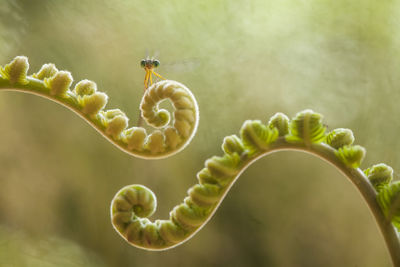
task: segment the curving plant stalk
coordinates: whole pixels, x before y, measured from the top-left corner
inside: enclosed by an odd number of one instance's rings
[[[258,159],[274,152],[292,150],[310,153],[332,164],[353,182],[367,203],[374,216],[387,244],[394,266],[400,266],[400,244],[397,230],[400,230],[400,182],[392,182],[393,174],[392,168],[382,163],[373,166],[363,171],[359,167],[366,153],[365,149],[358,145],[353,145],[354,137],[351,130],[339,128],[327,133],[321,115],[310,110],[299,112],[291,121],[285,114],[277,113],[265,124],[258,120],[246,121],[240,130],[240,134],[225,137],[222,145],[223,155],[212,157],[205,162],[205,166],[197,175],[198,183],[188,190],[188,196],[170,212],[170,219],[150,221],[148,217],[152,215],[156,208],[156,197],[150,189],[141,185],[130,185],[123,188],[116,194],[111,203],[111,218],[114,229],[131,245],[148,250],[165,250],[181,244],[189,239],[205,225],[215,212],[234,182],[247,167]],[[140,106],[145,121],[157,129],[148,135],[142,127],[132,127],[128,129],[128,117],[119,109],[104,110],[107,100],[107,95],[97,91],[95,83],[87,80],[81,81],[71,90],[72,78],[69,72],[59,71],[51,64],[44,65],[38,73],[27,77],[28,62],[26,57],[16,57],[11,63],[0,69],[0,90],[13,90],[40,95],[65,106],[78,114],[112,143],[125,152],[138,157],[149,159],[167,157],[183,149],[190,141],[197,129],[199,115],[196,100],[188,89],[178,82],[166,80],[156,83],[146,90]],[[175,109],[172,126],[168,126],[170,119],[169,112],[158,108],[158,103],[165,99],[170,99]]]
[[[156,129],[149,135],[143,127],[132,127],[127,130],[129,118],[119,109],[104,110],[109,97],[103,92],[98,92],[96,84],[88,80],[79,81],[72,90],[70,89],[73,79],[70,73],[66,71],[60,71],[52,64],[46,64],[35,74],[27,76],[29,65],[26,57],[18,56],[11,63],[0,69],[0,89],[18,91],[39,95],[63,105],[79,115],[109,141],[123,151],[136,157],[151,159],[155,159],[167,157],[181,151],[192,139],[197,129],[199,117],[197,102],[189,89],[182,84],[175,81],[165,80],[153,85],[146,90],[140,105],[141,113],[147,123]],[[171,117],[168,111],[164,109],[159,109],[158,104],[165,99],[169,99],[175,108],[173,126],[168,126]]]

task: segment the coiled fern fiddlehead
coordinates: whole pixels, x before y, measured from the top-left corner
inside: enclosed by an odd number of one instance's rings
[[[336,129],[326,134],[321,115],[310,110],[299,112],[291,121],[285,114],[277,113],[265,124],[257,120],[244,122],[239,135],[226,136],[222,144],[223,156],[213,156],[205,162],[205,166],[197,175],[198,183],[188,190],[188,195],[183,202],[171,211],[169,219],[151,221],[147,218],[154,213],[156,206],[156,197],[150,189],[141,185],[130,185],[123,188],[116,194],[111,204],[111,217],[112,223],[117,232],[132,245],[149,250],[162,250],[174,247],[187,240],[203,227],[212,216],[235,181],[248,166],[259,158],[277,151],[296,150],[312,154],[332,164],[348,177],[359,190],[373,213],[384,237],[395,266],[400,266],[400,244],[396,228],[400,230],[400,182],[392,182],[393,171],[391,167],[381,163],[362,171],[359,167],[365,155],[365,148],[353,144],[354,138],[352,131],[348,129]],[[45,64],[38,73],[27,77],[28,63],[26,57],[16,57],[11,63],[0,69],[0,89],[15,90],[36,94],[60,103],[74,111],[87,121],[112,143],[127,153],[144,158],[162,158],[173,154],[184,148],[193,136],[198,124],[198,109],[194,97],[186,87],[174,81],[161,81],[148,88],[141,103],[141,111],[147,123],[158,129],[148,136],[144,128],[136,127],[126,129],[128,120],[124,113],[118,109],[103,111],[108,96],[97,91],[95,83],[85,80],[80,82],[71,90],[72,77],[68,72],[58,71],[53,64]],[[173,103],[175,109],[173,127],[167,125],[170,119],[168,111],[158,109],[158,102],[168,97]]]
[[[95,83],[88,80],[79,81],[71,91],[70,87],[73,80],[71,74],[66,71],[60,71],[52,64],[46,64],[36,73],[31,76],[27,76],[29,64],[27,58],[19,56],[10,63],[0,70],[0,89],[19,91],[39,95],[63,105],[79,115],[112,143],[120,149],[127,153],[140,158],[155,159],[166,157],[175,154],[184,148],[190,141],[194,135],[198,125],[199,115],[197,103],[191,92],[182,84],[175,81],[165,80],[154,84],[146,90],[140,105],[142,115],[147,123],[157,129],[148,135],[144,127],[134,127],[128,128],[128,117],[119,109],[104,110],[107,103],[108,97],[105,93],[99,92]],[[168,126],[170,115],[166,109],[159,109],[158,104],[165,99],[169,99],[175,109],[172,126]]]

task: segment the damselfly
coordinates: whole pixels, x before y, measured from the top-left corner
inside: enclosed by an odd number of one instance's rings
[[[141,67],[144,68],[145,72],[146,72],[145,76],[144,81],[145,90],[153,84],[152,74],[153,76],[153,74],[159,78],[164,80],[165,78],[164,79],[161,75],[154,71],[154,69],[158,67],[160,65],[160,61],[156,59],[147,57],[146,59],[142,59],[140,63]]]

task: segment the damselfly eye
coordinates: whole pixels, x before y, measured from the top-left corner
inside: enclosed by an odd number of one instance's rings
[[[146,65],[146,60],[142,59],[140,62],[141,67],[144,68]]]
[[[159,66],[160,65],[160,61],[158,60],[153,60],[153,65],[155,68]]]

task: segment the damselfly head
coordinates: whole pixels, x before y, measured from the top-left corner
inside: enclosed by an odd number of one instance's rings
[[[147,69],[151,69],[156,68],[160,65],[160,61],[156,59],[150,59],[146,58],[148,59],[142,59],[140,62],[141,67]]]

